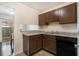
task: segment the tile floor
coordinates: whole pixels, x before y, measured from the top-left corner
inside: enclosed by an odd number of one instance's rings
[[[54,55],[47,52],[43,50],[42,50],[37,53],[32,56],[54,56]],[[15,56],[28,56],[26,54],[22,53],[19,54]]]
[[[11,52],[10,42],[6,42],[2,43],[2,55],[4,56],[8,56],[12,53]]]

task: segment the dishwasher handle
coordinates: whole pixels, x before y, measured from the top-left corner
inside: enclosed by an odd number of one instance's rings
[[[79,45],[77,44],[73,45],[76,47],[74,48],[79,48]]]

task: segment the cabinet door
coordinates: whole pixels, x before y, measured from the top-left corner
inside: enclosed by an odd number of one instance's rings
[[[59,19],[59,11],[61,10],[58,9],[54,9],[56,10],[50,11],[51,16],[50,14],[50,18],[51,22],[57,22]]]
[[[23,50],[25,54],[29,55],[29,37],[25,35],[23,35]]]
[[[39,25],[41,26],[46,25],[45,16],[45,14],[40,14],[39,17]]]
[[[57,9],[52,11],[46,12],[45,16],[46,14],[46,21],[48,24],[52,22],[57,22],[59,19],[59,9]]]
[[[50,23],[51,21],[51,16],[50,18],[51,14],[50,12],[46,12],[45,15],[46,19],[46,23]]]
[[[38,50],[42,49],[42,38],[40,34],[37,38],[36,45],[36,49]]]
[[[42,47],[42,42],[41,35],[34,35],[30,37],[30,52],[31,54],[41,49]]]
[[[62,23],[75,23],[77,19],[77,7],[76,3],[69,5],[61,8],[60,11],[61,9],[60,14],[60,20],[59,18],[61,24]]]
[[[48,51],[52,53],[56,54],[56,37],[52,35],[44,35],[43,44],[43,48]]]

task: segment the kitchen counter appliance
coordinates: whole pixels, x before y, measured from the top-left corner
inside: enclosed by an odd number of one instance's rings
[[[61,36],[57,36],[56,39],[56,44],[57,48],[56,46],[57,50],[57,56],[77,56],[77,48],[75,46],[77,43],[77,38],[67,37]]]

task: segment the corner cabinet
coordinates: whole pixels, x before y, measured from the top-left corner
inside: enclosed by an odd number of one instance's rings
[[[64,7],[60,8],[60,13],[59,22],[62,24],[75,23],[77,22],[77,3],[73,3],[73,4],[68,5]]]
[[[23,35],[23,50],[26,55],[31,55],[43,49],[51,53],[56,55],[56,36],[52,35],[41,34],[39,35],[33,35],[31,36]]]
[[[41,49],[42,49],[42,43],[41,34],[39,35],[33,35],[31,36],[23,35],[23,50],[25,54],[30,55],[34,54],[35,53]]]
[[[39,15],[39,22],[38,22],[40,26],[41,26],[47,25],[52,22],[57,22],[59,18],[59,9],[55,9],[57,10],[50,11]]]
[[[43,35],[43,49],[51,53],[56,54],[56,36],[52,35]]]

